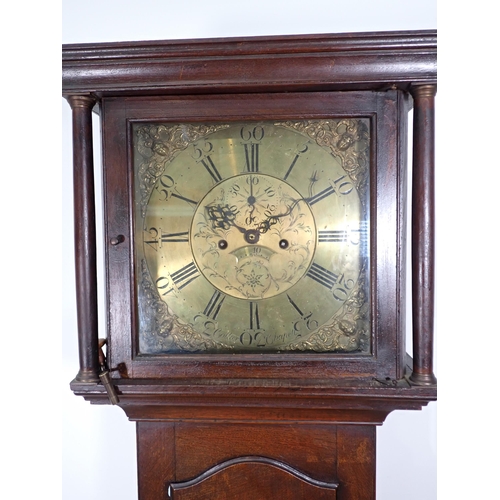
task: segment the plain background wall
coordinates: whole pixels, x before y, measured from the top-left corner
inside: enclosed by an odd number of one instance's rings
[[[153,0],[110,2],[106,3],[93,0],[85,2],[66,0],[63,4],[63,43],[78,42],[261,35],[436,28],[436,0],[421,1],[417,12],[411,12],[408,2],[393,0],[378,2],[365,0],[352,3],[324,0],[253,0],[245,2],[186,0],[182,2],[161,2]],[[128,421],[120,409],[108,406],[94,407],[67,391],[64,398],[63,491],[65,500],[97,498],[98,493],[123,500],[136,499],[135,425]],[[395,412],[388,417],[385,425],[378,429],[377,470],[377,492],[381,500],[400,499],[403,490],[407,500],[433,500],[436,496],[436,404],[432,403],[421,412]],[[71,239],[70,169],[64,173],[64,189],[68,220],[63,222],[68,233],[67,250],[64,254],[68,292],[64,309],[64,370],[68,381],[74,376],[77,365],[74,310]],[[70,168],[71,129],[70,110],[67,104],[63,109],[64,131],[64,150],[68,156],[62,162]],[[100,444],[105,451],[94,457],[94,448]],[[116,5],[120,5],[117,19],[110,22]],[[101,331],[105,332],[105,324],[101,320]],[[99,136],[94,150],[98,152]]]
[[[56,500],[136,500],[135,427],[118,407],[93,406],[72,394],[68,386],[78,369],[74,296],[70,107],[60,96],[60,52],[62,19],[62,43],[155,39],[419,29],[437,28],[436,0],[359,0],[351,3],[332,0],[256,0],[245,2],[186,0],[179,2],[154,0],[130,1],[64,0],[60,2],[28,2],[4,8],[1,41],[3,77],[0,81],[3,113],[0,197],[3,242],[1,318],[4,348],[0,368],[2,379],[2,447],[2,495],[21,500],[41,496]],[[497,345],[500,329],[496,314],[499,308],[498,225],[498,192],[500,164],[496,150],[495,98],[488,100],[487,77],[493,82],[497,64],[492,57],[497,51],[495,15],[479,0],[468,10],[440,5],[436,183],[437,205],[436,335],[439,357],[439,404],[432,403],[421,412],[393,412],[378,431],[377,491],[379,500],[490,499],[497,474],[497,461],[484,457],[499,446],[496,374]],[[438,463],[436,468],[436,440],[439,444]]]

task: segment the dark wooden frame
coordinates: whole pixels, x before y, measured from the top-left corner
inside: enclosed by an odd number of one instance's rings
[[[103,98],[101,102],[105,149],[103,161],[104,166],[106,241],[120,235],[125,243],[108,247],[106,266],[108,296],[107,307],[111,365],[124,364],[129,378],[218,378],[329,379],[333,385],[346,378],[366,379],[379,378],[401,379],[404,375],[405,361],[405,318],[400,317],[399,294],[404,285],[404,273],[396,271],[405,269],[404,223],[406,210],[405,200],[397,197],[406,190],[405,162],[400,166],[398,141],[404,140],[407,122],[398,118],[408,110],[407,100],[399,91],[389,91],[367,93],[359,91],[339,93],[240,94],[204,96],[144,97],[128,98],[125,107],[121,98]],[[137,356],[135,316],[136,300],[129,284],[136,283],[132,223],[132,176],[130,127],[133,122],[218,121],[272,119],[282,120],[302,118],[307,119],[336,117],[370,117],[374,135],[371,148],[373,153],[371,206],[373,239],[371,253],[373,257],[371,283],[373,302],[372,313],[372,355],[327,354],[221,355],[194,354],[154,356]],[[402,124],[394,137],[394,122]]]
[[[197,484],[215,461],[212,450],[201,451],[197,462],[188,467],[189,458],[197,449],[199,425],[207,425],[215,447],[218,433],[248,425],[259,424],[261,439],[271,441],[278,426],[294,426],[307,442],[320,427],[325,443],[336,436],[329,446],[314,448],[318,464],[334,453],[337,460],[327,476],[316,467],[309,479],[339,484],[339,500],[374,499],[375,425],[380,425],[393,409],[418,409],[436,399],[436,379],[433,373],[434,271],[434,98],[436,91],[436,33],[432,31],[401,32],[92,44],[63,46],[63,93],[73,110],[73,158],[75,201],[75,249],[80,370],[71,385],[74,392],[94,403],[109,403],[108,393],[99,381],[100,362],[97,323],[97,291],[91,114],[93,110],[102,115],[106,205],[106,266],[110,293],[108,305],[110,332],[108,359],[113,374],[111,387],[129,418],[137,421],[140,500],[164,498],[166,485]],[[379,301],[374,311],[377,329],[389,329],[387,340],[376,344],[374,369],[345,357],[323,355],[313,363],[298,357],[263,362],[248,356],[229,363],[217,355],[200,364],[197,357],[146,359],[134,355],[130,312],[117,299],[133,306],[130,187],[117,184],[117,159],[127,162],[127,129],[133,119],[164,119],[164,111],[155,114],[152,102],[204,103],[201,119],[226,117],[239,98],[243,106],[238,118],[294,116],[289,104],[296,98],[305,113],[322,114],[304,102],[321,102],[321,96],[340,93],[353,108],[359,95],[393,96],[392,119],[380,131],[393,127],[391,133],[380,132],[391,152],[391,166],[379,167],[385,157],[379,155],[374,194],[378,211],[377,242],[373,247],[376,297],[385,297],[392,305]],[[404,243],[406,232],[406,116],[409,105],[414,107],[412,203],[412,278],[413,360],[404,355],[405,289]],[[231,448],[229,439],[223,460],[256,454],[252,445]],[[386,240],[379,214],[389,213],[396,233]],[[268,455],[282,456],[286,440],[268,449]],[[288,464],[301,466],[301,455],[290,450]],[[365,106],[361,114],[376,117],[381,108]],[[380,347],[388,353],[384,362],[377,363]],[[249,103],[256,104],[261,99],[261,112],[253,111]],[[393,177],[389,182],[379,177],[382,173]],[[117,275],[128,268],[126,276]]]

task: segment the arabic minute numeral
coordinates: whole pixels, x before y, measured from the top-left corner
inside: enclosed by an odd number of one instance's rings
[[[156,285],[160,294],[162,295],[166,295],[174,290],[174,288],[171,283],[171,279],[170,278],[165,276],[160,276],[156,281]]]
[[[167,201],[170,197],[173,190],[175,186],[175,182],[173,178],[171,176],[167,175],[162,175],[159,179],[158,191],[164,195],[163,201]]]
[[[193,205],[197,205],[197,201],[190,199],[174,191],[176,183],[172,177],[168,175],[164,174],[159,179],[158,191],[164,195],[163,201],[167,201],[174,197],[181,200],[185,201]]]
[[[205,141],[204,145],[194,144],[193,147],[194,153],[192,156],[197,163],[201,163],[216,183],[221,181],[222,178],[213,161],[210,155],[213,149],[213,145],[210,141]]]
[[[298,313],[301,319],[293,322],[293,329],[296,335],[301,336],[301,331],[305,329],[309,331],[316,329],[319,325],[317,321],[312,318],[312,312],[311,312],[305,316],[300,309],[290,296],[287,294],[288,301],[292,306]]]

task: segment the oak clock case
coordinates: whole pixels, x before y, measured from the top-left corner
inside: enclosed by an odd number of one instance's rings
[[[138,300],[139,354],[200,352],[227,353],[267,352],[370,352],[368,239],[369,235],[369,119],[349,119],[245,122],[206,124],[133,124],[136,289]]]
[[[433,373],[434,233],[434,98],[436,91],[436,32],[405,32],[94,44],[63,47],[63,92],[72,108],[73,120],[76,288],[80,371],[71,383],[72,390],[94,404],[117,404],[137,426],[138,497],[142,500],[209,498],[253,500],[257,498],[375,500],[376,429],[393,410],[418,410],[436,399],[436,380]],[[98,332],[95,218],[91,112],[100,114],[102,151],[106,332]],[[406,354],[407,253],[410,265],[413,359]],[[412,180],[407,180],[408,113],[413,107]]]
[[[116,99],[102,100],[101,113],[104,125],[105,201],[108,240],[119,234],[121,243],[108,246],[109,346],[111,365],[126,367],[126,373],[115,369],[111,377],[188,377],[200,372],[211,377],[251,376],[252,364],[258,362],[263,377],[300,378],[304,370],[319,378],[360,376],[397,379],[404,375],[404,345],[399,336],[403,321],[395,300],[403,276],[394,269],[382,269],[372,255],[371,247],[400,256],[399,213],[388,214],[379,200],[383,193],[397,202],[405,178],[386,175],[398,162],[398,149],[385,147],[393,133],[391,122],[407,111],[408,101],[399,92],[365,93],[359,92],[277,95],[202,96],[128,99],[126,108]],[[384,274],[384,287],[380,286],[379,274]]]

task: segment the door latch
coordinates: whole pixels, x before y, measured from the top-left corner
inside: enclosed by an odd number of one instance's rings
[[[113,405],[117,404],[119,401],[114,385],[112,383],[109,370],[107,366],[106,359],[103,350],[104,345],[108,343],[106,339],[99,339],[99,356],[100,370],[99,377],[102,383],[106,390],[110,403]]]

